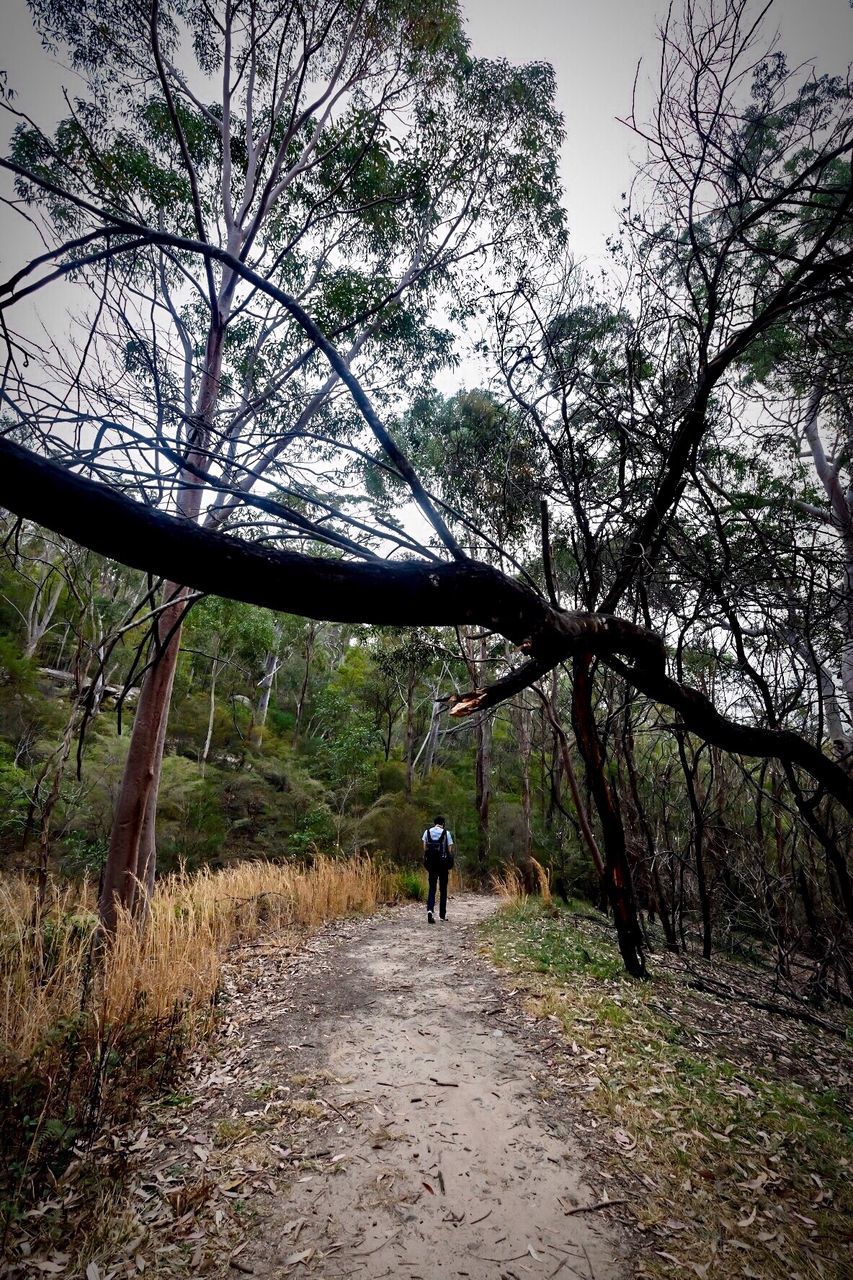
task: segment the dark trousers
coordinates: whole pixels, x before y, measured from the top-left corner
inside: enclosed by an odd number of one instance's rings
[[[440,917],[445,918],[447,907],[447,893],[449,872],[448,868],[428,868],[429,886],[427,902],[427,911],[434,912],[437,884],[440,891]]]

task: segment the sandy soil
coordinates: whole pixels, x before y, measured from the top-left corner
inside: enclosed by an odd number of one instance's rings
[[[323,1109],[339,1123],[327,1127],[314,1159],[284,1195],[272,1197],[253,1234],[221,1274],[229,1274],[349,1276],[367,1280],[400,1275],[422,1280],[456,1277],[489,1280],[535,1277],[617,1280],[627,1274],[626,1244],[603,1212],[566,1212],[607,1198],[583,1164],[565,1121],[540,1099],[544,1062],[495,1022],[503,1001],[493,971],[476,952],[475,925],[495,908],[495,899],[469,896],[451,901],[449,922],[427,926],[423,907],[406,906],[332,933],[288,975],[286,998],[255,1014],[247,1054],[284,1082],[296,1070],[317,1080]]]

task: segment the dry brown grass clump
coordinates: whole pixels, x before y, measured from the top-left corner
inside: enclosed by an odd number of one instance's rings
[[[210,1030],[214,1019],[222,955],[227,947],[269,931],[315,926],[329,919],[365,912],[400,895],[400,873],[364,858],[338,861],[319,857],[310,867],[245,862],[222,871],[170,876],[158,885],[144,926],[124,914],[109,946],[98,940],[94,887],[50,884],[46,900],[39,904],[33,882],[21,877],[0,881],[0,1117],[7,1159],[0,1180],[0,1213],[8,1218],[23,1210],[107,1117],[125,1116],[141,1092],[165,1081],[186,1050]]]
[[[520,903],[527,898],[531,890],[546,904],[551,902],[550,874],[544,866],[531,856],[527,861],[525,870],[529,867],[528,875],[516,864],[505,863],[501,870],[492,873],[490,880],[493,891],[509,903]]]
[[[527,892],[519,869],[513,864],[505,864],[501,870],[493,872],[490,878],[491,885],[494,892],[508,903],[519,903],[527,897]]]

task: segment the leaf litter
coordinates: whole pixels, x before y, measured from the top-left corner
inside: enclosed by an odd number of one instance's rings
[[[766,992],[764,974],[741,963],[709,963],[657,953],[651,958],[652,982],[639,984],[621,976],[617,954],[598,923],[575,914],[524,902],[511,906],[483,927],[486,952],[507,972],[513,985],[502,1021],[534,1036],[549,1067],[543,1090],[553,1101],[582,1112],[574,1128],[604,1172],[608,1196],[622,1198],[641,1242],[636,1276],[754,1277],[758,1280],[834,1279],[853,1274],[853,1166],[853,1118],[850,1110],[852,1057],[841,1027],[826,1012],[817,1020],[800,1020],[794,994],[788,1018],[786,997]],[[563,1034],[557,1040],[544,1028],[556,1025]]]

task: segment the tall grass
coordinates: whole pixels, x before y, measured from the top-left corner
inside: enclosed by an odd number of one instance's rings
[[[78,1144],[96,1134],[107,1119],[127,1115],[142,1092],[164,1082],[187,1050],[212,1029],[223,955],[228,946],[256,938],[261,932],[316,925],[329,919],[367,912],[402,895],[400,872],[367,859],[335,860],[319,858],[309,867],[244,862],[222,871],[172,875],[157,886],[145,926],[121,915],[115,937],[106,947],[98,939],[94,887],[50,885],[46,902],[39,904],[33,882],[20,877],[0,881],[0,1125],[6,1157],[0,1177],[0,1214],[7,1219],[24,1210],[61,1170]]]
[[[515,903],[524,901],[532,890],[544,903],[549,903],[552,898],[549,872],[532,856],[527,859],[523,869],[512,863],[505,863],[501,869],[494,872],[490,877],[493,891],[508,903]]]

